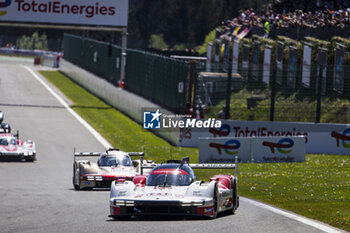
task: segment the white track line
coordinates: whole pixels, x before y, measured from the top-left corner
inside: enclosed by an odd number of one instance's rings
[[[313,227],[328,233],[341,233],[344,232],[334,228],[326,225],[322,223],[305,217],[289,212],[271,206],[260,202],[258,202],[248,198],[240,197],[240,200],[244,200],[244,202],[247,202],[251,204],[264,209],[286,217],[297,221]]]
[[[74,116],[93,136],[107,149],[111,147],[113,146],[105,139],[90,125],[81,117],[71,108],[69,106],[62,98],[58,95],[43,81],[41,77],[36,74],[30,67],[26,66],[23,67],[28,70],[35,78],[38,81],[58,100],[70,114]]]
[[[251,204],[270,211],[275,213],[297,221],[313,227],[328,233],[341,233],[343,232],[333,228],[325,225],[321,223],[311,219],[279,209],[247,198],[241,197],[241,199]],[[75,112],[71,109],[67,103],[59,96],[28,66],[23,66],[51,93],[79,122],[83,125],[83,126],[87,128],[94,137],[106,148],[111,147],[111,144],[105,139],[92,127],[83,119]]]

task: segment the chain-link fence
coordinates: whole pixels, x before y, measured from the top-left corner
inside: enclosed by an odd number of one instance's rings
[[[136,50],[128,49],[126,59],[125,88],[142,96],[149,100],[177,113],[186,113],[186,108],[187,98],[190,91],[186,88],[189,77],[189,65],[187,62],[172,58]],[[121,58],[121,48],[115,45],[73,35],[65,34],[63,42],[64,58],[69,61],[107,80],[116,86],[120,80]]]

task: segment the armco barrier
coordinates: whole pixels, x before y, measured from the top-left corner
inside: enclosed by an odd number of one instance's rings
[[[260,137],[238,138],[199,138],[198,145],[199,143],[199,163],[234,163],[236,155],[241,163],[254,162],[265,162],[269,163],[274,162],[305,162],[305,139],[302,135],[298,137]]]
[[[159,106],[145,99],[127,91],[116,87],[107,81],[63,59],[62,59],[60,63],[60,71],[64,73],[76,82],[92,93],[100,98],[112,106],[116,108],[126,114],[132,118],[136,121],[140,123],[142,122],[142,108],[160,108]],[[162,137],[174,145],[178,143],[178,133],[174,132],[158,132],[161,137]],[[169,112],[166,114],[174,114]]]

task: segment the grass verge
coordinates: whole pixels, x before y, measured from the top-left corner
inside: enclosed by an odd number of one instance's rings
[[[251,198],[289,210],[304,216],[322,221],[350,232],[350,156],[328,155],[307,155],[305,163],[246,164],[240,164],[239,169],[239,195]],[[146,159],[152,159],[158,162],[165,161],[170,158],[177,159],[188,155],[192,161],[198,161],[198,149],[175,147],[151,133],[142,130],[140,125],[94,96],[59,72],[53,71],[41,71],[39,72],[59,89],[74,103],[71,107],[108,140],[114,146],[126,151],[140,151],[145,144]],[[201,179],[207,179],[212,175],[227,171],[198,171],[197,176]]]

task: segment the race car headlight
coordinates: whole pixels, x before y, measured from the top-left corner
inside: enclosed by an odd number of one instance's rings
[[[126,201],[125,204],[127,206],[134,206],[134,201]]]
[[[95,180],[98,181],[102,181],[103,179],[103,177],[101,176],[95,176]]]
[[[87,180],[92,181],[94,180],[94,176],[87,176]]]
[[[134,206],[134,201],[117,200],[115,200],[114,203],[114,205],[119,206]]]
[[[114,205],[119,206],[125,206],[125,204],[126,204],[124,200],[115,200],[114,203]]]
[[[200,206],[204,205],[204,201],[185,201],[180,205],[185,206]]]
[[[204,205],[204,201],[195,201],[190,203],[192,204],[190,205],[195,206],[200,206]]]

